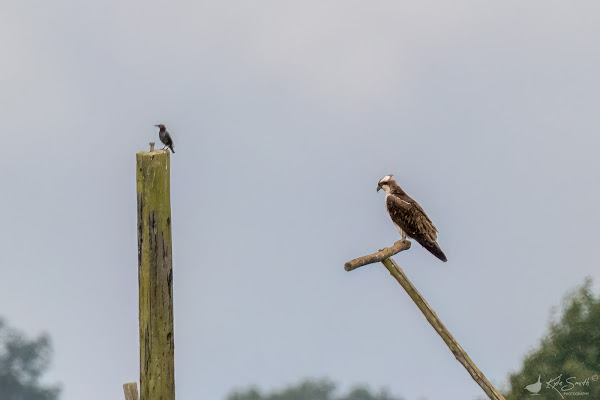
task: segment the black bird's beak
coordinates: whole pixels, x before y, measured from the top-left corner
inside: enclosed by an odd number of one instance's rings
[[[378,185],[377,190],[378,193],[379,191],[382,187],[381,185],[380,185]]]
[[[159,125],[154,125],[155,127],[159,127]]]

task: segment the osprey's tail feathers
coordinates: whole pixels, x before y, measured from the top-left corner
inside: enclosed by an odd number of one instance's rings
[[[421,243],[428,251],[434,255],[439,259],[444,262],[448,261],[444,253],[441,249],[437,242],[432,242],[434,243],[424,241],[424,243]]]

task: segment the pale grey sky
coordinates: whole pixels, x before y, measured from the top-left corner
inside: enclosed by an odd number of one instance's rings
[[[172,158],[172,186],[177,397],[183,399],[222,399],[233,388],[254,384],[270,390],[309,376],[327,376],[345,386],[360,383],[386,387],[407,399],[472,399],[482,393],[382,265],[374,265],[346,274],[343,262],[393,243],[399,237],[386,213],[376,181],[392,172],[405,190],[423,206],[439,229],[439,243],[450,261],[443,264],[418,245],[395,258],[454,335],[492,381],[500,385],[545,331],[551,307],[587,275],[598,280],[599,177],[600,5],[597,1],[409,2],[367,1],[122,1],[84,2],[68,0],[22,2],[7,0],[0,7],[0,42],[4,54],[0,69],[3,151],[0,166],[3,171],[3,277],[0,281],[0,315],[32,335],[47,330],[57,351],[50,379],[64,383],[63,400],[122,398],[121,383],[138,379],[135,154],[159,138],[153,124],[164,123],[170,129],[178,151]]]

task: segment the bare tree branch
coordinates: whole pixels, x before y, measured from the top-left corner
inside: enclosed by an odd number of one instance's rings
[[[409,280],[402,270],[393,259],[389,258],[382,261],[390,273],[405,290],[421,311],[431,325],[444,341],[457,360],[462,364],[472,377],[488,396],[493,400],[505,400],[503,396],[489,381],[482,372],[470,358],[466,352],[450,333],[423,297]]]
[[[391,257],[393,255],[410,248],[410,242],[399,240],[390,248],[384,248],[376,253],[354,259],[345,264],[345,270],[350,271],[365,265],[381,261],[391,274],[405,290],[417,306],[434,329],[440,336],[458,361],[462,364],[472,377],[488,396],[492,400],[505,400],[502,394],[495,388],[478,368],[465,351],[447,329],[423,297],[412,284],[402,270]]]
[[[345,271],[351,271],[362,266],[382,261],[402,251],[408,250],[411,246],[411,242],[406,240],[399,240],[391,247],[382,249],[375,253],[354,259],[345,263]]]

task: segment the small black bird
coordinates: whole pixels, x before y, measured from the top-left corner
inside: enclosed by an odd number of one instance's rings
[[[174,154],[174,146],[173,141],[169,133],[166,129],[166,128],[163,124],[159,124],[154,126],[159,127],[160,131],[159,132],[159,137],[161,141],[164,145],[163,150],[168,147]]]

